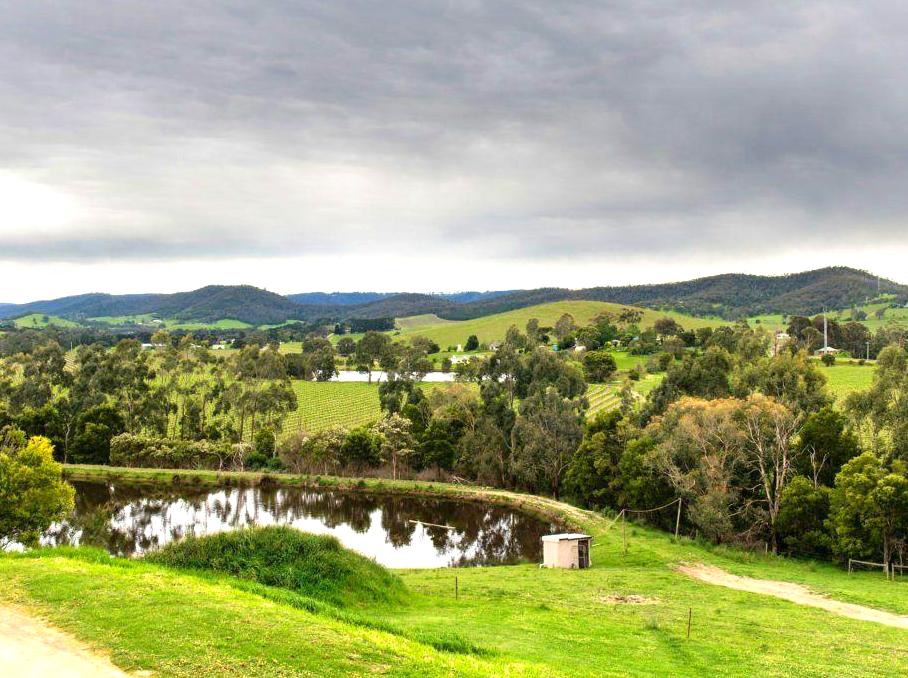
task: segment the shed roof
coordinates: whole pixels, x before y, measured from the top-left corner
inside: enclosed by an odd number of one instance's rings
[[[570,540],[591,539],[592,536],[580,533],[561,533],[557,534],[546,535],[542,537],[542,541],[556,542]]]

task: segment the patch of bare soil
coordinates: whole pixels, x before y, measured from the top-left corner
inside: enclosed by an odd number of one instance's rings
[[[600,602],[608,604],[652,605],[657,604],[660,602],[657,598],[649,598],[644,596],[633,594],[612,594],[600,598]]]
[[[108,658],[98,655],[70,636],[15,608],[0,605],[0,673],[5,676],[23,678],[57,676],[71,678],[128,678],[129,674],[125,673],[112,664]]]
[[[680,572],[704,582],[729,588],[780,598],[794,603],[823,609],[834,614],[863,621],[869,621],[899,628],[908,629],[908,616],[888,612],[860,605],[838,601],[813,592],[804,586],[794,583],[738,576],[716,567],[702,564],[692,565],[685,564],[677,568]]]

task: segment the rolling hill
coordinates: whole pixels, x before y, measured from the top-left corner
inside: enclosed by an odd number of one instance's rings
[[[865,271],[844,267],[830,267],[812,271],[780,276],[764,276],[740,274],[725,274],[681,282],[649,285],[598,287],[574,290],[565,288],[541,288],[530,290],[484,293],[474,296],[403,294],[396,294],[363,304],[331,307],[315,305],[305,307],[302,314],[309,319],[333,316],[344,318],[404,317],[414,315],[435,314],[444,319],[463,320],[478,318],[549,302],[574,300],[601,301],[658,309],[670,309],[690,315],[732,319],[763,314],[814,315],[824,308],[841,309],[862,304],[882,294],[892,295],[899,300],[908,301],[908,286],[877,277]]]
[[[330,293],[318,292],[311,292],[286,295],[288,299],[302,305],[311,306],[360,306],[392,297],[398,296],[400,293],[358,292],[334,292]],[[497,297],[512,293],[517,290],[508,290],[506,291],[467,291],[451,293],[441,293],[433,295],[425,295],[459,303],[468,303]],[[4,306],[0,303],[0,309]]]
[[[522,331],[531,318],[539,319],[541,326],[552,326],[565,313],[572,315],[578,324],[584,325],[603,312],[617,312],[626,306],[607,302],[580,300],[569,300],[542,304],[468,320],[456,321],[447,320],[431,314],[397,319],[399,330],[398,338],[406,339],[421,336],[432,339],[443,349],[465,343],[468,336],[474,333],[482,343],[503,339],[508,329],[513,325]],[[674,312],[665,312],[648,309],[640,309],[643,313],[642,326],[652,325],[659,317],[670,316],[687,329],[725,324],[722,320],[701,318]]]
[[[719,316],[730,319],[754,315],[775,313],[809,315],[821,312],[823,308],[840,309],[863,303],[881,294],[892,294],[898,299],[908,302],[908,286],[879,278],[867,272],[845,267],[830,267],[812,271],[782,276],[762,276],[739,274],[726,274],[677,283],[615,287],[599,287],[576,290],[553,288],[524,291],[463,305],[454,312],[439,314],[448,319],[468,319],[546,302],[570,299],[596,300],[654,308],[668,308],[700,316]]]
[[[250,286],[208,286],[194,291],[171,294],[147,294],[127,295],[87,294],[0,308],[0,318],[15,318],[35,313],[52,315],[72,320],[85,320],[94,318],[151,315],[163,318],[171,318],[182,322],[213,323],[229,317],[253,325],[282,322],[300,317],[300,306],[283,296]]]
[[[841,266],[782,276],[728,274],[675,283],[578,289],[550,288],[516,291],[463,292],[443,294],[355,292],[351,293],[308,293],[285,296],[250,286],[210,286],[184,293],[115,295],[93,293],[16,305],[0,304],[0,319],[15,318],[35,313],[51,315],[73,321],[101,318],[148,316],[184,323],[212,323],[229,318],[253,325],[279,324],[289,320],[332,321],[351,319],[396,318],[432,314],[447,320],[470,320],[553,302],[572,301],[604,302],[680,312],[688,316],[733,319],[754,315],[785,314],[815,315],[824,308],[843,309],[865,304],[883,294],[897,303],[908,302],[908,286],[878,278],[867,272]]]

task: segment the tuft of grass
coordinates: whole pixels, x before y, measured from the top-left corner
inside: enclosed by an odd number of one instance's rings
[[[271,526],[245,529],[199,537],[192,536],[144,556],[146,561],[172,567],[221,573],[267,585],[282,588],[339,606],[398,602],[403,599],[404,587],[400,579],[382,566],[344,547],[332,536],[307,534],[289,527]]]

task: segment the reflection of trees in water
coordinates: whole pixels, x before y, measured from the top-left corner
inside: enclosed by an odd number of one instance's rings
[[[111,553],[128,555],[149,550],[192,533],[202,534],[257,524],[288,523],[314,518],[330,529],[346,526],[362,535],[373,527],[373,517],[378,511],[385,540],[396,548],[404,548],[427,539],[439,555],[455,566],[488,565],[539,559],[541,552],[541,536],[551,531],[555,526],[510,510],[474,503],[423,497],[309,491],[295,488],[239,487],[212,490],[188,487],[161,488],[130,485],[76,482],[76,506],[72,518],[55,526],[45,534],[44,543],[56,544],[78,543],[106,548]],[[427,523],[452,526],[456,529],[436,527]]]

